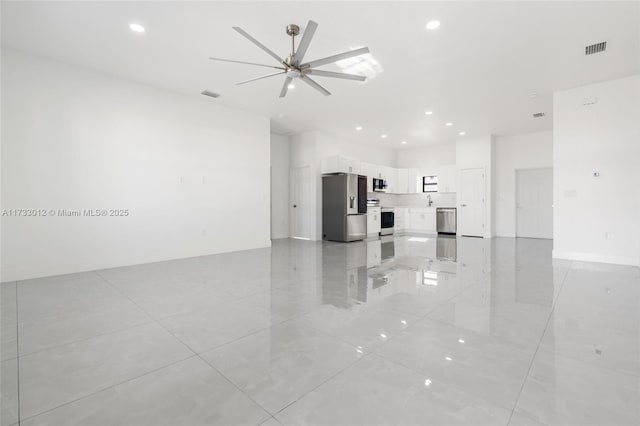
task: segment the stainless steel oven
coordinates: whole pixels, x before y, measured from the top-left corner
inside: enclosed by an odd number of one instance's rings
[[[380,235],[390,235],[394,233],[394,220],[395,216],[393,208],[384,208],[384,206],[381,210],[381,228]]]

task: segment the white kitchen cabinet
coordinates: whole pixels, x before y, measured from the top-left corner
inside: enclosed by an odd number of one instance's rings
[[[409,168],[411,169],[407,169],[407,174],[408,184],[407,182],[408,189],[408,193],[422,193],[422,184],[419,169],[413,168]]]
[[[409,210],[406,228],[411,231],[421,233],[427,233],[431,234],[436,232],[436,213],[434,208],[410,208]]]
[[[387,193],[398,193],[397,186],[397,169],[392,167],[383,167],[383,177],[387,182]]]
[[[443,166],[439,168],[437,172],[438,180],[438,193],[453,193],[457,192],[457,173],[455,164],[450,166]]]
[[[381,229],[381,211],[380,207],[368,207],[367,212],[367,235],[378,235]]]
[[[394,230],[398,232],[402,232],[406,230],[407,226],[408,218],[407,219],[408,212],[408,208],[395,208],[394,225]]]
[[[385,166],[370,164],[370,170],[369,168],[370,173],[371,173],[369,177],[372,178],[380,179],[384,179],[385,171],[384,169],[386,168]]]
[[[397,182],[396,189],[397,193],[409,193],[409,187],[408,182],[409,184],[408,175],[408,169],[400,168],[401,169],[397,169]]]
[[[396,193],[406,194],[422,192],[419,189],[418,181],[419,169],[411,169],[401,168],[396,170],[396,180],[394,188]]]
[[[326,158],[322,160],[321,169],[321,173],[348,173],[359,174],[360,172],[361,165],[359,160],[354,159],[341,156],[331,156]]]

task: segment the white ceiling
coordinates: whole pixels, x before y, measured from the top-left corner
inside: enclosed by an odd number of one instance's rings
[[[204,88],[221,94],[221,98],[204,100],[270,116],[273,130],[279,133],[320,129],[354,140],[391,149],[454,140],[463,129],[468,136],[538,131],[552,128],[552,91],[640,72],[640,2],[627,2],[342,2],[2,2],[2,41],[3,45],[197,97]],[[290,43],[284,27],[291,22],[304,27],[309,18],[320,24],[305,58],[311,60],[366,45],[384,69],[376,78],[364,83],[319,77],[315,79],[334,94],[328,98],[300,83],[285,99],[277,97],[284,78],[279,76],[240,86],[233,83],[271,72],[266,68],[209,61],[212,56],[270,64],[273,59],[230,28],[238,25],[282,56],[289,53]],[[583,46],[604,40],[608,41],[607,53],[585,57]],[[142,35],[129,31],[131,21],[145,25],[146,33]],[[425,30],[425,23],[434,18],[443,22],[437,31]],[[546,118],[532,119],[532,113],[542,111],[548,113]],[[336,65],[326,65],[323,69],[341,71]],[[426,117],[423,111],[432,109],[433,115]],[[451,128],[443,125],[448,121],[455,123]],[[359,132],[354,129],[357,124],[365,128]]]

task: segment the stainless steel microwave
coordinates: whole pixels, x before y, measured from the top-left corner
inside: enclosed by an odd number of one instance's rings
[[[387,188],[387,181],[382,179],[374,178],[373,179],[373,191],[376,192],[386,192]]]

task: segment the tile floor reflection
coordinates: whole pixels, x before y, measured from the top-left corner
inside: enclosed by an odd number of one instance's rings
[[[417,425],[556,425],[640,425],[640,269],[551,259],[552,241],[524,239],[441,238],[406,235],[346,244],[292,240],[274,240],[274,247],[2,284],[2,425],[133,425],[279,425]]]

